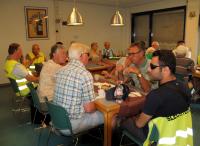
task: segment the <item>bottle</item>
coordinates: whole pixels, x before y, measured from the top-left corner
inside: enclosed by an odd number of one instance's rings
[[[114,95],[117,101],[118,100],[122,100],[123,93],[123,89],[124,89],[122,85],[123,84],[118,84],[116,87],[114,94]]]
[[[36,23],[36,31],[37,35],[43,35],[43,24],[42,20],[40,16],[40,12],[38,15],[38,19],[39,19]]]

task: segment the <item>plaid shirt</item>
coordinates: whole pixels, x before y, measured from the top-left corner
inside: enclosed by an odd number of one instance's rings
[[[93,78],[90,72],[86,70],[85,66],[78,60],[71,60],[67,65],[57,72],[56,77],[56,82],[54,96],[54,103],[55,103],[65,108],[66,110],[69,114],[69,118],[72,119],[77,119],[81,118],[83,113],[85,112],[83,106],[83,104],[94,100],[95,96],[94,95]]]

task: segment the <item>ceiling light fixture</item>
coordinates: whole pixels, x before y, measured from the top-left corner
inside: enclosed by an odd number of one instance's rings
[[[67,20],[67,25],[75,26],[78,25],[83,25],[83,22],[82,17],[78,11],[75,4],[75,0],[74,1],[74,6],[72,11]]]
[[[123,26],[124,25],[123,18],[118,9],[118,0],[116,0],[116,9],[115,13],[112,17],[111,22],[111,26]]]

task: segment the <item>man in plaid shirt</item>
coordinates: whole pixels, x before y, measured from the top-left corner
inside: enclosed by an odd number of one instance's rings
[[[93,78],[90,72],[86,70],[85,66],[88,62],[89,56],[89,47],[83,44],[79,43],[73,43],[70,47],[68,52],[69,54],[69,58],[70,60],[68,64],[57,72],[56,77],[56,83],[54,97],[54,103],[55,103],[65,108],[68,113],[69,113],[69,117],[72,125],[72,129],[74,133],[77,133],[94,127],[98,125],[103,123],[103,116],[101,112],[97,111],[96,110],[94,102],[95,97],[94,95]],[[67,131],[61,131],[64,133]]]

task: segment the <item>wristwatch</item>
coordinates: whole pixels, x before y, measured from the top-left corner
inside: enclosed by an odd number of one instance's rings
[[[142,74],[140,73],[136,75],[138,76],[136,77],[141,78],[142,76]]]

